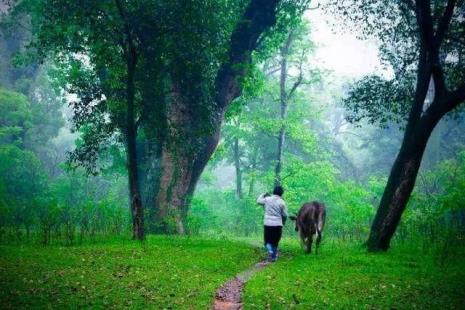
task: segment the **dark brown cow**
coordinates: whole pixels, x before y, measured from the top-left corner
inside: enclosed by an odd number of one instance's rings
[[[322,233],[324,227],[326,215],[326,209],[324,204],[316,201],[314,201],[309,203],[305,203],[300,209],[297,216],[290,216],[291,220],[295,221],[295,230],[299,232],[300,237],[306,253],[310,253],[313,241],[313,237],[316,233],[316,254],[318,254],[319,245],[321,241]]]

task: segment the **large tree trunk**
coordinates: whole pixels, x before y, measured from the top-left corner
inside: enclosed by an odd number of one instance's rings
[[[372,225],[369,238],[367,244],[369,251],[385,251],[389,248],[391,239],[393,236],[410,197],[412,191],[414,187],[416,179],[427,144],[433,130],[444,115],[449,112],[465,100],[465,85],[453,92],[439,92],[435,89],[435,98],[432,104],[422,113],[423,105],[415,104],[423,101],[427,91],[425,77],[428,73],[422,77],[420,72],[420,77],[417,86],[417,94],[412,111],[420,107],[416,118],[412,113],[409,119],[401,148],[392,169],[378,209]],[[423,72],[430,72],[430,69],[422,69]]]
[[[176,78],[172,79],[173,86],[172,93],[173,97],[168,108],[167,115],[169,131],[162,147],[160,164],[161,168],[155,202],[156,216],[154,220],[160,224],[159,232],[186,234],[185,220],[191,198],[198,180],[207,163],[218,144],[221,126],[225,111],[232,101],[240,95],[242,89],[241,80],[246,76],[251,60],[251,54],[256,47],[260,37],[268,28],[275,24],[279,0],[251,0],[231,36],[228,59],[220,66],[215,81],[216,95],[211,107],[211,114],[208,120],[198,120],[190,110],[193,105],[183,95],[189,91],[181,87],[194,87],[190,85],[176,85]],[[198,122],[210,123],[210,129],[208,133],[199,136],[196,130],[192,131]],[[193,81],[193,83],[202,83],[202,81]]]
[[[198,122],[192,115],[192,111],[188,108],[193,105],[182,96],[182,90],[177,83],[173,83],[171,102],[167,112],[169,128],[165,142],[162,148],[160,160],[160,171],[155,196],[155,202],[157,209],[154,220],[156,224],[156,232],[172,234],[186,234],[185,220],[187,215],[188,208],[198,180],[209,159],[215,150],[219,140],[221,123],[223,118],[223,111],[215,118],[211,120],[212,126],[209,132],[202,136],[193,134],[198,127]]]
[[[127,103],[126,128],[127,132],[126,137],[127,147],[126,145],[127,153],[128,177],[131,211],[133,224],[132,229],[133,235],[133,239],[142,240],[144,239],[144,217],[138,177],[137,156],[136,140],[137,134],[137,130],[135,122],[134,103],[135,92],[134,87],[134,74],[137,61],[137,56],[134,49],[130,47],[127,63],[128,68],[127,89]]]
[[[159,226],[159,232],[166,233],[172,233],[185,234],[186,230],[184,223],[189,192],[189,187],[193,173],[192,159],[188,155],[171,148],[165,147],[162,152],[161,163],[161,171],[158,189],[156,195],[156,204],[158,208],[157,221]]]
[[[421,161],[428,139],[436,123],[432,124],[431,129],[425,121],[421,122],[421,116],[426,96],[428,91],[431,74],[431,66],[427,60],[427,54],[426,47],[422,46],[419,60],[415,95],[410,112],[401,148],[393,166],[379,206],[372,225],[369,238],[367,242],[368,249],[371,251],[388,250],[390,241],[396,229],[414,186]]]
[[[161,160],[161,169],[155,201],[158,211],[154,220],[159,228],[155,231],[162,233],[171,233],[184,234],[188,232],[185,226],[185,220],[187,216],[188,207],[199,178],[209,159],[213,153],[218,143],[220,128],[220,123],[215,127],[213,135],[204,138],[204,145],[202,149],[194,153],[185,150],[182,146],[176,145],[165,145],[162,151]]]
[[[391,239],[395,232],[397,227],[415,184],[423,155],[429,138],[435,126],[439,120],[438,118],[432,118],[428,120],[423,119],[419,125],[409,136],[405,138],[392,169],[376,215],[372,225],[371,232],[367,244],[369,251],[386,251],[389,247]]]
[[[133,39],[132,31],[126,16],[123,6],[120,0],[116,0],[116,5],[124,24],[125,38],[125,43],[122,47],[124,51],[126,62],[127,77],[126,84],[126,99],[127,103],[126,120],[126,141],[127,161],[128,177],[129,195],[133,225],[132,226],[133,239],[144,240],[144,217],[139,183],[138,172],[137,149],[136,138],[137,140],[137,127],[135,119],[135,75],[138,58],[138,56]]]

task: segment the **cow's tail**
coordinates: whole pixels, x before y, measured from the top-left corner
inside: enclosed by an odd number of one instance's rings
[[[318,211],[319,211],[316,218],[316,226],[315,224],[316,231],[317,243],[318,245],[321,241],[321,234],[323,230],[325,224],[326,212],[326,208],[324,204],[323,203],[319,203],[318,207]]]

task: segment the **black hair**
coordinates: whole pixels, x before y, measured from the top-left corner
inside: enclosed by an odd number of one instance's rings
[[[282,196],[284,192],[284,190],[282,186],[275,186],[273,192],[274,195]]]

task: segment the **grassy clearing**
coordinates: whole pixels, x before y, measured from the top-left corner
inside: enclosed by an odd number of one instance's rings
[[[54,246],[46,247],[13,245],[0,247],[0,300],[2,309],[16,308],[142,308],[165,309],[210,309],[215,291],[224,282],[239,272],[253,265],[263,253],[258,254],[256,249],[247,245],[256,240],[229,241],[182,237],[158,237],[151,237],[143,244],[122,239],[71,247]],[[465,249],[448,250],[446,257],[439,255],[441,251],[434,249],[428,252],[410,247],[395,246],[389,253],[367,254],[363,248],[353,243],[337,243],[326,239],[319,256],[303,254],[295,239],[285,239],[282,244],[284,254],[279,261],[255,275],[246,285],[244,300],[246,309],[416,309],[462,309],[465,298],[465,259]]]
[[[465,270],[464,249],[456,249],[455,254],[445,259],[434,250],[427,253],[412,248],[397,246],[387,253],[368,254],[360,245],[350,244],[339,244],[326,241],[319,256],[303,254],[295,240],[284,240],[282,247],[285,251],[282,258],[275,264],[256,275],[245,286],[245,309],[252,309],[397,309],[463,309],[465,298]]]
[[[209,309],[213,300],[215,290],[226,280],[254,263],[258,259],[255,248],[237,242],[206,240],[194,238],[168,237],[151,237],[143,244],[125,240],[72,247],[0,246],[0,297],[2,309],[15,308],[109,308],[124,308],[187,309]]]

